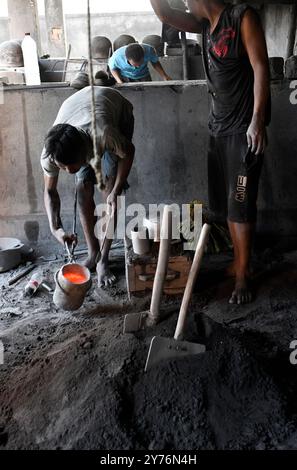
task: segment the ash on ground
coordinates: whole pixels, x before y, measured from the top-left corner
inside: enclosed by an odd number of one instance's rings
[[[297,339],[297,252],[291,252],[279,258],[257,276],[257,298],[252,304],[244,306],[228,305],[228,296],[232,289],[232,280],[224,280],[221,274],[229,257],[208,257],[205,261],[191,305],[187,325],[186,340],[206,344],[206,354],[162,362],[145,374],[144,367],[151,338],[156,335],[173,337],[181,298],[165,298],[163,303],[176,305],[176,311],[172,316],[155,327],[135,334],[123,334],[124,314],[148,310],[150,297],[128,299],[126,288],[123,259],[117,260],[114,267],[119,278],[117,287],[107,290],[97,289],[95,276],[93,286],[82,308],[75,313],[59,311],[52,302],[52,295],[40,289],[33,299],[24,299],[22,294],[27,278],[10,288],[6,286],[8,275],[0,275],[0,338],[4,346],[4,364],[0,366],[0,449],[198,450],[203,449],[297,449],[297,407],[295,398],[297,390],[297,367],[290,363],[290,343]],[[61,259],[42,266],[47,278],[53,284],[53,274],[61,266]]]

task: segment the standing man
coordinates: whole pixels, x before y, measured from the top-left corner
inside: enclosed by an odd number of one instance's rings
[[[127,82],[139,82],[152,81],[151,76],[149,71],[148,64],[151,63],[153,67],[159,74],[163,80],[172,80],[165,72],[153,47],[149,45],[136,43],[122,47],[115,51],[111,58],[109,60],[109,67],[112,74],[118,84],[121,84]]]
[[[95,227],[96,219],[95,215],[94,186],[97,182],[95,173],[90,162],[97,168],[98,162],[93,161],[91,94],[91,87],[88,86],[71,96],[63,103],[53,126],[45,138],[45,144],[41,157],[41,165],[43,169],[45,186],[44,195],[45,206],[52,234],[62,244],[76,242],[74,234],[67,234],[63,227],[60,212],[60,198],[57,190],[59,171],[64,169],[67,173],[75,174],[80,219],[88,248],[88,257],[84,264],[91,270],[97,268],[99,286],[108,286],[114,283],[115,278],[108,268],[108,256],[112,240],[107,238],[101,253],[98,240],[95,235]],[[116,215],[117,196],[128,187],[127,180],[133,162],[135,150],[132,140],[134,127],[133,105],[116,90],[98,86],[94,88],[95,94],[96,122],[98,154],[102,159],[102,170],[105,187],[103,195],[112,212]]]
[[[246,4],[236,5],[227,5],[221,0],[187,0],[189,13],[171,9],[167,0],[151,0],[152,5],[160,20],[184,31],[203,34],[203,53],[204,65],[211,101],[211,108],[209,122],[210,140],[208,158],[209,204],[211,211],[217,216],[227,218],[234,247],[234,261],[231,271],[235,276],[235,287],[229,303],[243,304],[252,301],[252,294],[250,286],[250,258],[257,211],[256,203],[266,137],[266,127],[270,119],[270,96],[269,67],[266,43],[260,20],[256,11]]]

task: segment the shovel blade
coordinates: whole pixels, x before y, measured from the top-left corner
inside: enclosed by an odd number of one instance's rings
[[[148,316],[148,312],[140,312],[138,313],[134,313],[125,315],[124,322],[124,330],[123,328],[124,333],[132,333],[140,330],[145,328],[147,316]]]
[[[145,371],[156,365],[160,362],[167,359],[173,359],[187,356],[192,355],[196,355],[205,353],[206,349],[205,345],[185,341],[181,341],[169,338],[160,337],[156,336],[151,341],[148,355],[145,367]]]

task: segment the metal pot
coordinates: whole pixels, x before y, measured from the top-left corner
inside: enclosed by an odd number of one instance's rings
[[[8,271],[16,267],[20,264],[21,260],[21,251],[24,245],[22,244],[20,240],[12,238],[0,238],[0,272]]]

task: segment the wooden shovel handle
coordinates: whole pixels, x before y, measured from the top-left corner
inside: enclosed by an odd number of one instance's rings
[[[183,333],[185,324],[186,317],[188,310],[193,290],[197,277],[201,264],[206,245],[207,245],[209,233],[210,233],[211,226],[207,224],[204,224],[201,231],[194,258],[190,271],[188,279],[184,293],[182,302],[179,314],[178,321],[174,337],[176,340],[180,339]]]
[[[161,237],[158,261],[156,271],[153,287],[151,303],[150,310],[150,315],[156,323],[160,315],[160,309],[161,299],[162,295],[167,272],[170,253],[170,249],[172,236],[172,212],[170,206],[166,205],[164,209],[162,220],[161,231]]]

